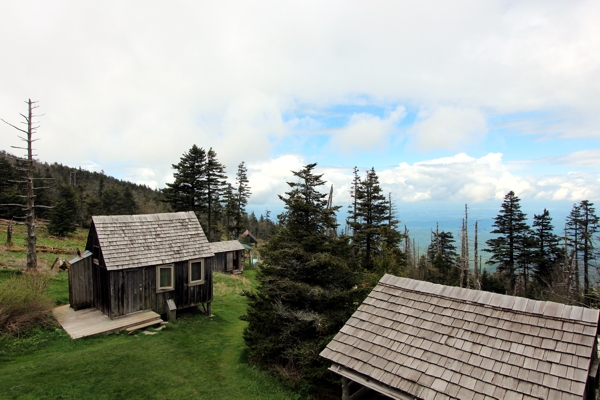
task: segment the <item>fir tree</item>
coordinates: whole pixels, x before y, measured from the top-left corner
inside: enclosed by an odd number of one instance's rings
[[[379,253],[384,227],[389,219],[389,206],[385,195],[384,195],[374,168],[367,172],[365,179],[359,182],[354,191],[356,206],[356,211],[350,215],[351,220],[350,225],[352,229],[352,243],[355,250],[355,254],[359,255],[363,267],[368,270],[373,270],[374,264],[373,260]]]
[[[432,234],[432,239],[427,251],[427,261],[433,267],[433,271],[426,280],[437,283],[454,286],[460,286],[460,272],[458,266],[458,261],[459,257],[455,244],[455,240],[451,232],[439,231],[437,229]]]
[[[574,204],[570,214],[566,217],[565,232],[567,237],[568,251],[570,260],[568,268],[570,269],[569,274],[575,282],[574,288],[579,296],[580,290],[580,280],[579,257],[581,234],[580,219],[581,221],[581,210],[578,204]]]
[[[13,181],[17,180],[16,172],[12,165],[4,156],[0,156],[0,217],[8,219],[12,219],[13,217],[21,215],[22,211],[20,206],[12,206],[8,204],[21,204],[22,200],[19,198],[20,193],[18,185]]]
[[[563,259],[559,246],[559,240],[558,236],[554,234],[554,227],[548,210],[545,209],[541,215],[534,215],[533,225],[533,231],[535,243],[535,256],[533,267],[534,276],[538,283],[544,287],[553,287],[552,279],[555,274],[555,266]]]
[[[523,252],[527,247],[525,243],[528,237],[529,228],[526,222],[526,215],[521,211],[520,200],[511,190],[504,198],[501,209],[498,216],[494,218],[494,230],[490,232],[498,236],[486,242],[488,248],[484,250],[492,254],[487,263],[489,265],[497,265],[497,270],[506,276],[508,282],[507,289],[509,293],[516,294],[517,274],[517,269],[523,265],[518,263],[520,263]]]
[[[581,233],[579,246],[582,256],[582,264],[584,276],[584,300],[586,304],[590,305],[590,271],[589,273],[590,263],[595,259],[594,248],[594,234],[599,230],[599,219],[592,204],[588,200],[584,200],[579,203],[580,215],[579,224]]]
[[[77,227],[77,211],[76,196],[74,191],[71,186],[64,185],[59,188],[59,199],[56,203],[50,214],[50,220],[47,227],[48,231],[51,235],[64,236],[75,231]]]
[[[220,200],[225,184],[225,166],[218,161],[216,157],[216,153],[211,147],[207,154],[207,161],[204,182],[203,182],[206,192],[207,231],[209,241],[221,241],[221,232],[217,227],[217,223],[221,217],[222,209]]]
[[[197,217],[202,221],[206,211],[206,194],[205,190],[206,156],[205,150],[194,145],[188,152],[184,153],[178,164],[171,165],[175,169],[174,176],[175,179],[173,183],[167,183],[167,188],[162,190],[165,198],[165,201],[169,203],[174,211],[194,211]]]
[[[244,162],[239,164],[236,176],[236,201],[235,224],[235,236],[237,239],[240,235],[243,227],[243,219],[245,215],[245,208],[248,202],[248,200],[251,194],[249,184],[248,186],[249,181],[247,177],[247,169]]]
[[[340,207],[327,208],[327,196],[317,191],[325,182],[320,175],[314,175],[315,164],[308,164],[301,171],[293,172],[299,181],[289,183],[290,191],[279,197],[284,203],[285,210],[279,217],[280,227],[261,251],[265,264],[257,275],[259,286],[256,292],[247,294],[249,301],[247,314],[242,318],[249,322],[243,336],[250,351],[250,360],[264,368],[293,379],[297,384],[307,384],[322,388],[331,377],[327,372],[328,363],[319,357],[320,352],[338,331],[353,312],[368,290],[361,286],[362,280],[357,266],[352,265],[350,249],[346,239],[329,236],[326,231],[336,228],[335,213]]]
[[[223,225],[225,228],[225,233],[228,241],[233,234],[235,234],[235,227],[233,223],[237,214],[237,197],[234,192],[233,187],[230,183],[226,183],[223,193],[222,201],[223,213],[222,217],[223,221]]]

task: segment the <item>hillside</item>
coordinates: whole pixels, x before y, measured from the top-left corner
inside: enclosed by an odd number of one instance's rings
[[[77,222],[79,226],[88,226],[92,215],[111,215],[166,212],[170,210],[169,205],[161,201],[161,192],[146,186],[120,180],[106,175],[102,172],[93,172],[78,168],[74,168],[55,163],[36,162],[34,174],[35,178],[53,178],[49,180],[37,180],[35,184],[39,187],[43,186],[48,188],[36,191],[36,205],[51,206],[62,200],[66,192],[72,194],[77,212]],[[0,204],[20,204],[24,202],[19,196],[23,194],[23,185],[17,182],[23,178],[22,161],[5,151],[0,151]],[[24,215],[18,207],[12,207],[0,207],[0,218],[11,219]],[[35,214],[40,218],[49,219],[49,209],[39,208]],[[70,188],[67,192],[63,188]]]

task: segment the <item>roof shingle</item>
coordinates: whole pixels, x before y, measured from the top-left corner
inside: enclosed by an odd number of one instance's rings
[[[531,300],[492,293],[451,287],[385,275],[367,298],[323,352],[321,356],[348,370],[379,382],[390,388],[421,398],[472,397],[477,393],[483,393],[494,398],[539,398],[551,393],[565,399],[582,399],[598,328],[599,310]]]
[[[96,216],[92,218],[107,269],[111,270],[164,264],[198,258],[215,256],[212,251],[198,220],[193,212],[179,212],[175,213],[149,214],[124,216]]]

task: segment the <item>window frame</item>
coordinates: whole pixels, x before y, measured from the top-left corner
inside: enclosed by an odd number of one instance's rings
[[[163,265],[158,265],[156,268],[156,293],[170,291],[174,290],[175,286],[174,279],[174,264],[165,264]],[[171,279],[171,285],[162,287],[160,285],[160,270],[163,268],[168,268],[170,269]]]
[[[205,278],[204,280],[205,272],[205,258],[199,258],[197,259],[193,259],[188,261],[188,285],[191,286],[200,285],[205,283]],[[192,278],[192,265],[193,263],[197,263],[200,262],[201,266],[201,278],[202,279],[193,281]]]

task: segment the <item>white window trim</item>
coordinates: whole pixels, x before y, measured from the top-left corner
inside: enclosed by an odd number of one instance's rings
[[[167,264],[165,265],[160,265],[156,267],[156,293],[174,290],[174,265],[172,264]],[[167,287],[160,287],[160,269],[163,268],[169,268],[171,273],[171,286]]]
[[[205,259],[203,258],[199,258],[199,259],[188,260],[188,282],[189,286],[204,284],[205,280],[204,281],[205,269]],[[201,262],[201,279],[199,280],[192,281],[192,263],[198,263],[196,262]]]

